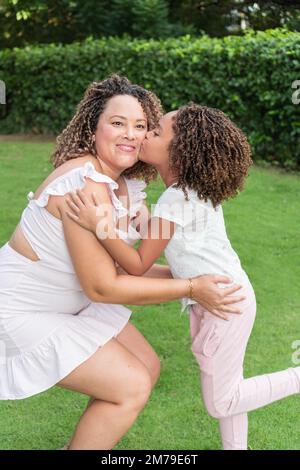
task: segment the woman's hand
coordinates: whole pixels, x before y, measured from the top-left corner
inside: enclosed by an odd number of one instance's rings
[[[69,192],[67,195],[66,201],[71,212],[68,211],[66,212],[69,217],[81,226],[86,229],[94,233],[96,233],[98,223],[103,217],[99,216],[99,200],[97,200],[95,193],[92,193],[92,200],[84,194],[84,192],[78,189],[76,192]]]
[[[218,287],[217,283],[228,284],[233,283],[228,277],[213,275],[206,275],[194,278],[193,279],[193,299],[197,301],[202,306],[213,314],[226,320],[228,320],[226,313],[231,313],[238,314],[242,313],[240,309],[231,305],[245,299],[245,296],[236,296],[232,297],[232,294],[240,290],[242,286],[238,285],[228,288],[222,288]]]

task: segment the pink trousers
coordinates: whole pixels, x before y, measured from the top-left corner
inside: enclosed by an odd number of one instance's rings
[[[241,289],[241,295],[245,295],[246,299],[239,304],[243,314],[229,314],[229,322],[211,314],[198,304],[194,305],[190,308],[190,328],[192,343],[191,349],[199,365],[202,396],[206,408],[209,414],[218,419],[219,423],[223,449],[232,450],[247,450],[247,412],[264,406],[278,400],[300,392],[300,367],[291,368],[277,372],[244,379],[243,374],[243,362],[248,340],[252,330],[256,312],[256,302],[254,292],[250,284]]]

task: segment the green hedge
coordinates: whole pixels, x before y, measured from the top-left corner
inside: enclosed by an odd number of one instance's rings
[[[0,105],[0,133],[31,132],[57,134],[68,122],[87,85],[94,80],[100,80],[114,72],[126,75],[133,81],[153,90],[159,95],[166,110],[173,109],[190,100],[220,108],[231,116],[249,136],[255,154],[260,158],[291,168],[300,167],[300,105],[292,104],[292,82],[300,79],[300,34],[278,30],[270,30],[265,32],[249,33],[243,36],[230,36],[223,39],[213,39],[206,37],[198,39],[187,37],[157,41],[112,38],[68,45],[52,45],[0,51],[0,79],[5,80],[7,93],[7,106]]]

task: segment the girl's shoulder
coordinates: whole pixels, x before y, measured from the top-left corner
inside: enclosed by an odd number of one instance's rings
[[[157,202],[157,205],[171,206],[175,207],[184,208],[184,210],[188,210],[193,211],[200,214],[204,211],[212,212],[215,213],[222,212],[222,206],[220,205],[214,207],[210,199],[206,201],[200,198],[195,190],[186,187],[186,195],[182,188],[177,188],[175,185],[170,186],[162,193]]]
[[[168,220],[175,223],[183,228],[190,224],[196,216],[195,208],[198,210],[190,197],[187,200],[185,193],[181,188],[177,188],[173,186],[170,186],[162,193],[156,204],[152,213],[152,217],[159,217],[163,219]]]
[[[199,205],[205,208],[209,209],[213,209],[213,205],[210,199],[206,201],[200,198],[195,190],[187,188],[185,193],[182,188],[172,185],[167,188],[161,195],[158,201],[159,204],[168,202],[172,203],[180,203],[186,205]]]
[[[160,196],[157,202],[159,204],[169,201],[184,201],[185,197],[183,190],[181,188],[177,188],[173,185],[165,189]]]

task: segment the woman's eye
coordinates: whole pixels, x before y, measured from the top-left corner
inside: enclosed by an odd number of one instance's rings
[[[116,125],[118,126],[123,124],[123,123],[119,121],[115,121],[111,124]]]
[[[143,130],[147,128],[145,127],[147,126],[140,124],[136,126],[138,127],[136,128],[143,129]]]

